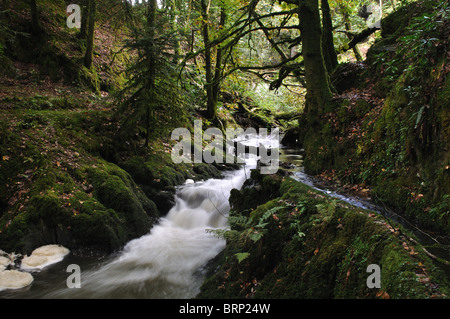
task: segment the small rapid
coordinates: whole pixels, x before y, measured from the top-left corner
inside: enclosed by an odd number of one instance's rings
[[[226,172],[221,179],[212,179],[196,182],[189,180],[177,189],[175,204],[165,217],[161,218],[157,224],[150,229],[148,234],[129,242],[122,251],[101,261],[69,255],[60,263],[32,274],[36,277],[31,287],[18,290],[11,290],[0,293],[0,298],[81,298],[85,299],[106,298],[122,299],[126,298],[175,299],[188,299],[196,296],[205,277],[208,263],[224,249],[226,244],[224,239],[215,235],[214,230],[228,229],[229,198],[232,188],[240,189],[249,175],[251,169],[257,168],[257,157],[248,153],[244,164],[240,170]],[[256,135],[240,136],[236,141],[248,146],[258,146],[262,144],[267,148],[280,149],[280,163],[288,163],[290,168],[282,167],[290,172],[291,177],[326,194],[355,206],[384,213],[370,201],[366,201],[323,188],[311,177],[304,173],[302,166],[302,150],[283,148],[273,136],[262,138]],[[69,264],[79,264],[81,269],[81,288],[68,289],[66,282],[70,274],[65,271]]]
[[[224,229],[228,227],[227,217],[230,209],[229,202],[230,191],[234,188],[239,189],[248,177],[251,169],[257,168],[257,157],[251,154],[246,154],[245,163],[240,170],[225,172],[222,179],[213,179],[197,182],[190,180],[178,187],[174,206],[146,235],[129,242],[119,254],[96,266],[81,267],[81,288],[69,289],[61,284],[59,289],[41,292],[40,298],[150,298],[156,299],[191,298],[197,295],[204,278],[207,264],[225,248],[226,240],[214,234],[214,230]],[[262,139],[255,135],[247,135],[236,139],[241,143],[248,146],[262,144],[269,148],[278,147],[278,139],[269,136]]]
[[[119,255],[97,269],[82,272],[81,281],[82,285],[80,289],[69,289],[65,288],[49,293],[46,297],[55,298],[191,298],[198,294],[204,273],[204,266],[220,252],[225,246],[225,240],[213,234],[213,230],[227,228],[227,216],[230,208],[228,202],[231,189],[241,187],[245,180],[245,174],[243,170],[227,173],[223,179],[210,179],[206,181],[195,183],[191,182],[179,187],[176,197],[175,206],[151,230],[149,234],[131,241],[127,244]]]

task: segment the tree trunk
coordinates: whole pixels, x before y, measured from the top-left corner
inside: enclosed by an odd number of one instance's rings
[[[89,69],[92,67],[93,63],[94,41],[95,22],[96,10],[96,0],[89,0],[89,23],[88,27],[87,44],[84,60],[85,67]]]
[[[303,56],[304,60],[307,92],[306,101],[306,113],[309,125],[312,127],[319,125],[319,117],[327,111],[331,103],[332,96],[328,73],[324,61],[321,42],[322,36],[318,0],[305,0],[300,2],[299,9],[300,26],[302,37]]]
[[[29,0],[30,10],[31,8],[32,27],[32,34],[35,35],[39,35],[42,31],[39,21],[39,14],[37,6],[36,0]]]
[[[323,29],[322,42],[322,46],[324,58],[328,73],[331,73],[335,69],[338,64],[338,58],[334,47],[333,30],[331,14],[330,6],[329,5],[328,0],[321,0],[322,20]]]
[[[88,15],[89,13],[87,0],[83,0],[79,3],[81,3],[80,8],[81,6],[81,23],[80,32],[78,36],[81,39],[85,39],[87,38],[88,20]]]
[[[154,50],[155,50],[153,42],[155,38],[156,16],[157,0],[149,0],[148,4],[147,27],[148,28],[147,35],[150,39],[148,48],[146,54],[149,61],[148,80],[148,91],[150,95],[150,100],[153,100],[152,97],[155,88],[156,66],[155,54]],[[146,137],[144,146],[148,148],[149,142],[151,122],[151,113],[153,106],[150,102],[146,106],[146,118],[145,122],[146,128]]]
[[[179,11],[177,7],[176,1],[172,0],[170,2],[170,7],[168,8],[167,9],[169,13],[169,17],[172,30],[177,32],[176,33],[178,34],[177,21],[177,19],[179,15]],[[174,51],[173,62],[178,65],[178,60],[181,55],[181,50],[180,41],[178,37],[179,36],[175,36],[173,40],[174,42]]]
[[[212,95],[214,106],[215,112],[215,117],[217,117],[217,106],[219,93],[222,80],[221,79],[223,72],[222,58],[223,54],[223,50],[219,44],[219,47],[217,48],[216,57],[215,73],[212,86]],[[222,7],[220,15],[219,28],[223,27],[225,25],[226,19],[226,14],[223,8]]]
[[[207,104],[207,117],[212,120],[215,120],[217,116],[217,112],[215,102],[214,104],[213,87],[212,59],[211,56],[211,46],[209,32],[209,15],[210,3],[206,4],[206,0],[201,0],[201,10],[203,23],[202,28],[203,40],[205,48],[205,66],[206,80]]]

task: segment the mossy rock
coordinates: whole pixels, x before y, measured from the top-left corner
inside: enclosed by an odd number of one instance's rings
[[[144,193],[140,187],[138,187],[129,174],[114,164],[102,164],[102,167],[89,167],[86,169],[88,176],[94,187],[94,196],[107,208],[112,209],[118,213],[120,217],[124,219],[128,236],[129,238],[143,235],[149,231],[153,223],[159,216],[156,206]]]
[[[129,173],[137,184],[148,185],[155,177],[153,172],[150,167],[146,165],[144,157],[140,156],[135,156],[130,158],[125,161],[123,161],[118,165],[122,168]]]
[[[383,38],[392,37],[394,38],[401,34],[404,30],[410,23],[412,18],[418,14],[422,14],[431,9],[432,11],[432,7],[427,9],[423,4],[423,2],[427,2],[432,4],[434,6],[433,1],[423,1],[421,2],[415,2],[401,7],[391,14],[386,17],[382,20],[382,27],[381,29]]]
[[[128,241],[127,231],[125,223],[113,209],[107,209],[97,201],[93,200],[84,202],[81,212],[72,218],[71,225],[73,240],[76,247],[94,247],[105,251],[113,251],[123,246]]]
[[[235,189],[231,190],[229,201],[233,211],[241,213],[248,212],[253,209],[255,209],[260,205],[270,199],[277,197],[279,194],[279,189],[282,176],[274,175],[277,177],[268,176],[261,174],[259,169],[255,169],[250,171],[250,177],[244,184],[241,190]]]
[[[285,179],[279,184],[280,197],[261,204],[248,215],[253,224],[246,224],[248,228],[236,229],[233,220],[243,220],[242,217],[236,219],[236,212],[232,212],[231,230],[225,236],[227,240],[227,247],[213,262],[210,273],[201,288],[198,298],[251,298],[264,299],[281,298],[285,299],[312,298],[422,298],[446,298],[449,291],[449,284],[442,273],[420,249],[404,239],[393,234],[388,222],[373,212],[362,210],[331,198],[305,185],[291,179]],[[381,288],[368,288],[367,283],[368,275],[367,268],[371,263],[381,266]],[[270,210],[282,206],[266,219],[263,230],[257,221]],[[257,230],[265,232],[255,243],[247,236]],[[425,281],[418,280],[425,271],[428,277]],[[243,253],[247,257],[239,261],[236,255]],[[247,192],[241,191],[242,200],[246,200]]]
[[[333,86],[339,93],[343,93],[347,90],[357,86],[361,74],[363,69],[362,65],[359,63],[343,63],[338,65],[331,75],[330,78]]]
[[[136,156],[120,163],[120,166],[131,175],[137,184],[150,186],[154,188],[161,189],[168,187],[174,187],[183,184],[188,177],[192,178],[192,171],[188,165],[184,164],[180,164],[176,167],[172,166],[173,164],[170,159],[160,158],[152,158],[146,159],[141,156]]]
[[[206,180],[210,178],[216,178],[218,179],[222,177],[222,173],[215,166],[208,164],[204,163],[200,163],[198,164],[194,164],[193,169],[193,170],[196,175],[196,179],[201,180]]]
[[[163,190],[159,191],[155,193],[150,198],[154,201],[160,212],[163,215],[167,214],[170,210],[172,208],[175,206],[175,194],[176,192],[174,187],[173,189]]]
[[[51,243],[61,244],[71,249],[84,248],[90,248],[105,252],[110,252],[120,248],[129,240],[126,225],[123,218],[112,209],[108,209],[95,199],[89,197],[83,201],[73,200],[71,205],[52,194],[33,196],[25,210],[17,215],[3,232],[1,237],[0,244],[4,249],[24,253],[29,253],[37,247]]]
[[[70,231],[67,228],[70,222],[70,213],[63,205],[59,198],[50,194],[44,195],[37,195],[30,198],[28,207],[23,211],[13,218],[10,224],[6,229],[3,235],[1,244],[5,247],[16,249],[21,252],[31,252],[34,248],[50,243],[54,243],[69,244],[71,239]]]

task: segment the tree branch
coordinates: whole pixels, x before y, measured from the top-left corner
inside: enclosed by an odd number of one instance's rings
[[[341,48],[340,52],[345,52],[351,49],[357,45],[359,43],[363,41],[372,34],[378,30],[380,30],[381,29],[374,27],[376,28],[368,28],[364,30],[358,34],[354,36],[354,37],[351,41],[345,48]]]

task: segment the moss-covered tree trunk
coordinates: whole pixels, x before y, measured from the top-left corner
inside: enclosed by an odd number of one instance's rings
[[[322,20],[323,29],[322,42],[322,46],[325,63],[328,71],[330,73],[335,69],[338,64],[338,59],[336,51],[334,47],[333,30],[331,14],[331,10],[329,5],[328,0],[321,0]]]
[[[179,30],[177,26],[177,23],[178,25],[177,19],[179,15],[179,9],[177,5],[176,1],[172,0],[170,1],[171,2],[166,4],[167,8],[166,9],[169,13],[170,24],[173,31]],[[173,42],[174,52],[173,60],[176,65],[178,62],[178,60],[181,55],[181,49],[180,40],[177,36],[173,38],[174,44]]]
[[[330,130],[327,130],[327,124],[324,120],[325,113],[330,112],[332,104],[332,95],[329,75],[325,63],[322,48],[322,33],[319,6],[318,0],[305,0],[299,2],[299,9],[300,27],[302,39],[302,47],[305,71],[305,77],[307,92],[305,106],[305,115],[300,125],[303,129],[300,138],[300,140],[305,151],[305,158],[304,165],[306,172],[314,174],[318,173],[323,170],[326,166],[332,164],[332,147],[329,145],[333,139],[329,136]]]
[[[219,45],[216,49],[216,54],[214,58],[215,62],[213,66],[213,51],[214,47],[211,43],[209,24],[210,20],[210,0],[202,0],[201,4],[202,22],[203,20],[202,30],[203,40],[205,48],[205,64],[206,82],[205,86],[207,95],[207,118],[211,120],[214,124],[219,125],[221,129],[224,129],[223,124],[220,120],[217,113],[217,106],[223,72],[223,50]],[[222,29],[225,24],[227,16],[224,8],[221,8],[218,28]]]
[[[318,0],[305,0],[300,2],[299,9],[300,27],[302,38],[303,55],[305,68],[306,85],[307,89],[306,104],[306,112],[309,126],[314,127],[320,124],[319,121],[320,115],[324,114],[328,109],[331,103],[332,95],[328,74],[325,64],[322,49],[322,35],[320,15],[319,11]]]
[[[79,38],[84,40],[85,39],[87,38],[88,20],[89,13],[88,8],[88,4],[87,0],[82,0],[81,2],[80,0],[81,14],[81,23],[80,32],[78,36]]]
[[[220,45],[217,49],[216,56],[215,72],[212,86],[211,91],[212,89],[212,95],[215,112],[214,111],[216,119],[217,117],[217,106],[219,93],[222,80],[221,80],[223,73],[223,67],[222,63],[223,57],[223,50],[221,46]],[[226,14],[224,9],[221,9],[219,25],[219,28],[222,28],[225,24],[226,18]]]
[[[341,11],[343,15],[345,24],[345,27],[346,31],[351,32],[352,28],[352,25],[350,19],[348,10],[341,6]],[[362,61],[363,59],[362,55],[360,51],[357,46],[356,44],[352,49],[354,53],[355,57],[357,61]],[[348,33],[347,32],[347,36],[350,41],[352,40],[352,36]]]
[[[201,9],[203,25],[202,26],[202,30],[203,40],[205,48],[205,64],[206,82],[207,104],[207,117],[212,120],[215,120],[217,117],[217,113],[216,106],[214,102],[213,87],[212,88],[213,81],[212,58],[212,50],[210,38],[209,23],[209,19],[210,3],[207,3],[207,0],[201,0]]]
[[[96,8],[96,1],[94,0],[89,0],[89,22],[88,26],[87,43],[85,55],[84,60],[85,67],[89,69],[91,68],[93,63],[94,41],[95,24]]]

